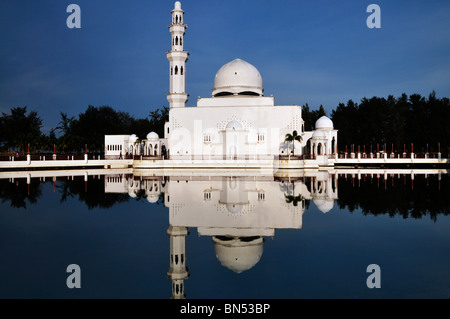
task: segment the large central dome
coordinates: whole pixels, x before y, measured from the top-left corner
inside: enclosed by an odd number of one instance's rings
[[[214,84],[214,88],[212,92],[213,97],[235,95],[263,96],[262,78],[258,70],[254,66],[247,62],[240,59],[236,59],[222,66],[215,75]]]

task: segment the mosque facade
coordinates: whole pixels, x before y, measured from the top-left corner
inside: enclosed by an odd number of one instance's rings
[[[271,160],[284,156],[308,157],[313,159],[337,153],[337,133],[331,120],[325,116],[317,120],[314,131],[305,131],[301,105],[275,105],[274,96],[264,96],[263,79],[258,69],[251,64],[238,58],[227,63],[218,70],[214,78],[211,97],[198,98],[195,106],[186,106],[189,96],[186,90],[186,76],[189,53],[184,50],[186,26],[184,22],[184,12],[181,8],[181,3],[177,1],[172,12],[172,19],[169,28],[171,36],[171,50],[166,53],[169,64],[169,92],[166,96],[170,106],[169,118],[164,127],[164,138],[151,131],[144,140],[138,140],[136,135],[105,135],[105,153],[107,158],[115,158],[128,155],[157,156],[173,160],[213,160],[222,161],[245,160]],[[300,141],[285,141],[287,133],[293,135],[295,130],[301,137]],[[308,143],[308,153],[304,154]]]

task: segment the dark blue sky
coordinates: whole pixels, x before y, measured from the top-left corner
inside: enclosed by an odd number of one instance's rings
[[[257,67],[262,75],[265,95],[274,95],[276,104],[308,104],[313,110],[323,105],[328,114],[341,102],[369,97],[418,93],[427,96],[434,89],[438,97],[450,97],[450,1],[392,1],[370,0],[333,1],[213,0],[207,1],[188,0],[181,1],[188,27],[185,39],[185,48],[190,54],[187,66],[187,91],[190,95],[188,106],[196,105],[197,96],[210,97],[215,72],[224,64],[239,57]],[[65,1],[0,0],[0,21],[1,35],[0,58],[0,112],[9,112],[10,108],[27,105],[30,110],[36,110],[44,121],[44,132],[57,125],[62,111],[73,117],[85,111],[88,105],[109,105],[118,110],[125,111],[137,117],[146,117],[150,111],[167,104],[166,96],[168,89],[168,63],[165,54],[170,48],[170,34],[167,26],[170,22],[174,1],[77,0]],[[81,7],[81,29],[70,29],[66,26],[67,6],[73,2]],[[381,7],[381,29],[370,29],[366,26],[367,6],[373,2]]]

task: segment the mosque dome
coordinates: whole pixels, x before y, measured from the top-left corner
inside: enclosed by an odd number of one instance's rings
[[[148,139],[159,139],[159,135],[156,133],[152,131],[153,132],[148,133],[146,137]]]
[[[251,268],[259,262],[263,252],[263,237],[237,237],[237,238],[222,236],[214,236],[213,241],[215,245],[215,254],[222,266],[226,267],[236,273],[241,273]]]
[[[226,126],[226,129],[238,130],[242,130],[243,128],[242,124],[239,122],[235,120],[230,121]]]
[[[214,87],[211,94],[215,97],[221,96],[238,95],[263,96],[262,78],[260,73],[254,66],[247,62],[240,59],[236,59],[222,66],[215,75],[214,83]]]
[[[328,117],[324,116],[322,116],[316,121],[315,125],[315,129],[332,129],[334,128],[333,123]]]

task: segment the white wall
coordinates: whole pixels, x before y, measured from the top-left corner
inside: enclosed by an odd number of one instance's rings
[[[244,107],[222,106],[211,106],[175,108],[170,109],[169,122],[166,126],[165,136],[168,140],[168,146],[172,158],[179,156],[222,156],[226,154],[224,147],[226,133],[225,128],[230,121],[235,120],[242,124],[245,131],[243,145],[240,137],[236,137],[240,146],[239,155],[262,155],[271,156],[278,155],[287,148],[289,143],[284,143],[285,135],[296,130],[300,135],[303,122],[300,106],[248,106]],[[296,145],[296,154],[301,153],[302,148]],[[205,135],[210,136],[210,140],[205,142]],[[223,98],[214,98],[213,100],[218,100]]]

